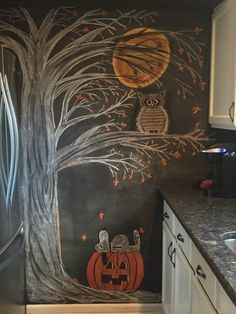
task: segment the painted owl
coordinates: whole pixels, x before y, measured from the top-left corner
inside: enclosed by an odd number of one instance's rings
[[[169,120],[167,112],[164,107],[165,103],[165,96],[166,92],[165,90],[159,93],[142,94],[139,96],[140,98],[141,109],[137,117],[136,122],[137,127],[140,132],[165,134],[167,132],[169,124]]]

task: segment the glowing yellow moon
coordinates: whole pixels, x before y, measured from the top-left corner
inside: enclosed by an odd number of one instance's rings
[[[168,40],[165,35],[158,32],[157,30],[149,28],[135,28],[123,35],[128,39],[123,39],[117,43],[114,49],[112,62],[115,74],[120,81],[125,85],[132,88],[144,87],[149,85],[162,76],[166,70],[168,66],[170,58],[170,49]]]

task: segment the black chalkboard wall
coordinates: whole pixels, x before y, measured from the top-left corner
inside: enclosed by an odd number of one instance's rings
[[[25,223],[27,293],[28,303],[153,302],[158,301],[158,295],[161,291],[161,215],[157,185],[163,177],[190,174],[198,169],[199,152],[207,142],[206,138],[208,103],[210,18],[209,12],[173,9],[133,10],[88,10],[77,8],[59,8],[55,10],[9,8],[2,11],[0,25],[0,44],[14,51],[19,60],[21,71],[17,78],[21,96],[20,121],[22,158],[21,167],[22,175],[21,186]]]

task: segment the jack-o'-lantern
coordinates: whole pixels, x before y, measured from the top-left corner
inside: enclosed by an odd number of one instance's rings
[[[87,268],[87,278],[89,286],[92,288],[107,290],[112,291],[134,291],[138,289],[143,279],[144,275],[144,267],[142,255],[138,252],[95,252],[91,257],[88,263]]]

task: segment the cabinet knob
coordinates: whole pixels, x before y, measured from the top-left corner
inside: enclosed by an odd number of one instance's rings
[[[177,236],[177,238],[180,242],[184,242],[184,239],[182,235],[181,234],[180,232]]]
[[[203,270],[201,266],[199,264],[196,269],[196,272],[198,276],[204,279],[206,279],[206,275]]]
[[[170,218],[167,212],[165,212],[163,216],[168,219]]]
[[[229,108],[229,116],[232,122],[234,123],[234,112],[232,112],[234,109],[235,104],[233,101],[231,105]]]

